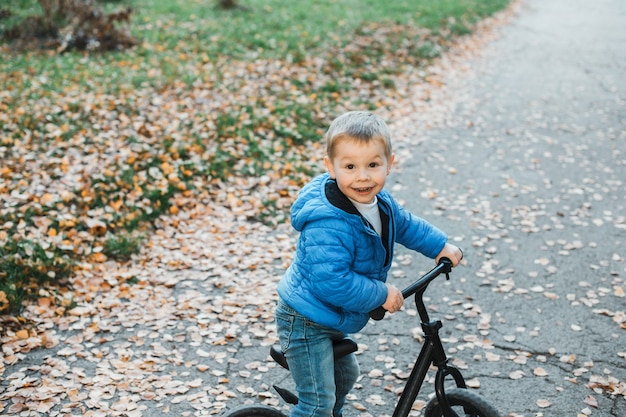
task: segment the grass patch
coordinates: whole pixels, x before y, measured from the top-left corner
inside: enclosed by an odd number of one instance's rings
[[[103,252],[107,257],[121,261],[126,261],[130,260],[131,256],[139,251],[141,246],[142,238],[141,236],[133,236],[121,233],[116,235],[111,235],[109,239],[104,242]]]

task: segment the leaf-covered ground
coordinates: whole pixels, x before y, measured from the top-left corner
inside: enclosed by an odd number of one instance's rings
[[[291,79],[306,83],[318,67],[313,60],[303,67],[268,60],[255,63],[254,67],[231,65],[223,71],[238,88],[231,91],[178,88],[105,96],[86,91],[75,97],[74,104],[90,110],[75,110],[76,118],[101,116],[99,143],[81,142],[50,155],[45,171],[26,149],[42,145],[33,138],[26,147],[12,146],[12,152],[23,152],[10,169],[11,180],[23,180],[23,191],[9,196],[15,203],[21,198],[59,211],[60,220],[89,227],[69,242],[58,242],[63,250],[89,251],[90,259],[73,272],[71,291],[55,294],[42,290],[38,302],[29,305],[23,314],[35,326],[3,335],[0,365],[0,413],[11,415],[209,415],[249,400],[280,404],[269,387],[280,371],[266,357],[266,346],[276,341],[272,313],[276,283],[293,254],[294,237],[288,226],[249,221],[266,217],[269,200],[276,209],[269,217],[276,219],[291,202],[301,182],[320,169],[321,148],[303,138],[307,158],[296,155],[303,149],[286,143],[276,150],[276,140],[268,141],[259,152],[276,156],[265,160],[278,165],[255,178],[237,177],[185,184],[185,169],[197,169],[197,165],[179,165],[155,138],[162,136],[172,137],[171,149],[179,149],[178,134],[193,135],[206,120],[204,114],[239,114],[243,117],[272,119],[261,137],[276,135],[297,136],[272,113],[258,114],[261,108],[270,110],[275,97],[265,92],[280,84],[280,91],[290,91],[289,104],[312,99],[297,88],[290,89]],[[491,316],[472,290],[433,295],[432,306],[453,330],[444,339],[453,352],[470,359],[455,359],[454,364],[463,370],[485,363],[498,364],[507,372],[495,381],[529,383],[565,373],[569,380],[550,381],[558,387],[584,384],[586,395],[580,399],[580,415],[597,415],[598,398],[624,398],[625,382],[590,361],[579,363],[578,358],[560,351],[531,352],[514,342],[525,337],[549,337],[549,329],[508,328],[504,315]],[[497,241],[517,250],[503,228],[499,211],[471,195],[472,181],[468,181],[463,199],[455,200],[431,184],[419,184],[422,199],[433,201],[432,214],[471,217],[476,223],[472,245],[481,256],[475,270],[460,273],[483,281],[481,287],[500,295],[503,312],[534,297],[583,307],[613,321],[616,334],[626,327],[623,311],[603,309],[603,299],[624,296],[619,272],[604,286],[597,289],[579,281],[564,300],[549,284],[526,286],[499,264]],[[403,95],[391,96],[367,85],[346,101],[374,100],[393,128],[399,162],[398,177],[422,140],[414,134],[446,123],[454,93],[443,84],[464,79],[464,62],[495,36],[492,31],[508,19],[510,11],[480,25],[473,36],[459,41],[451,53],[419,72],[406,71],[391,78]],[[123,222],[128,213],[115,211],[115,202],[123,198],[136,204],[154,204],[140,196],[151,190],[138,190],[133,186],[118,194],[106,188],[112,182],[127,184],[154,184],[185,189],[167,214],[154,218],[155,231],[129,264],[105,258],[93,243],[104,226],[96,220],[102,216]],[[377,323],[358,338],[362,356],[373,356],[349,402],[352,415],[375,416],[397,395],[410,370],[404,360],[409,356],[406,335],[388,334]],[[100,198],[108,198],[100,213],[84,212],[79,220],[63,207],[89,197],[87,183],[93,177],[102,178]],[[544,215],[540,207],[519,207],[511,216],[515,229],[532,234],[541,228]],[[236,154],[251,155],[242,165],[254,171],[256,158],[249,143],[225,143],[223,164],[238,164]],[[400,281],[424,266],[423,261],[401,252],[391,274]],[[20,233],[52,242],[63,224],[42,223]],[[557,247],[559,256],[565,257],[586,245],[575,239],[547,241],[546,247]],[[192,163],[215,154],[202,139],[198,149],[180,149]],[[141,113],[124,123],[121,108],[128,99],[140,103]],[[536,405],[537,415],[549,415],[553,400],[547,395],[528,400]],[[511,179],[502,184],[501,195],[529,192],[526,186]],[[536,258],[537,270],[550,275],[555,267],[547,256]],[[145,172],[153,181],[121,177],[121,172]],[[479,388],[488,375],[469,378],[469,387]],[[59,135],[53,121],[40,135]],[[418,415],[426,398],[419,398],[412,415]],[[606,216],[611,224],[623,225],[623,218]],[[416,325],[409,342],[423,338]],[[206,99],[217,93],[224,98],[223,104]],[[221,111],[234,103],[247,103],[230,112]],[[413,318],[416,312],[407,305],[402,315]],[[618,255],[601,262],[624,264]],[[323,121],[333,116],[324,108],[319,109]],[[322,123],[313,126],[311,135],[321,134]],[[62,107],[71,103],[42,97]],[[567,213],[563,216],[584,218],[584,213]],[[495,339],[507,346],[494,349]],[[115,111],[116,117],[107,120],[108,111]],[[393,189],[401,193],[403,186],[398,182]],[[109,147],[121,152],[100,153]],[[452,163],[447,175],[456,174]],[[86,157],[94,145],[93,159]]]
[[[248,218],[274,224],[284,221],[286,209],[298,188],[317,170],[320,139],[331,118],[349,108],[387,108],[407,94],[406,84],[428,81],[428,74],[420,69],[453,39],[450,28],[454,22],[443,23],[437,32],[409,24],[366,23],[354,33],[304,55],[276,58],[251,51],[244,57],[212,50],[220,39],[196,40],[203,22],[186,22],[181,34],[172,31],[180,22],[166,17],[162,20],[141,22],[140,28],[180,37],[173,46],[168,39],[152,39],[123,55],[83,57],[75,55],[65,59],[57,55],[13,55],[15,65],[7,64],[0,96],[1,157],[0,188],[3,204],[0,214],[0,250],[3,273],[0,283],[0,311],[18,312],[24,296],[38,297],[37,290],[49,282],[64,282],[75,270],[88,269],[108,259],[123,259],[151,229],[151,222],[163,214],[191,210],[196,204],[225,205]],[[242,17],[254,21],[259,13],[271,15],[272,8]],[[225,43],[236,48],[237,39]],[[258,50],[272,50],[267,44]],[[17,286],[4,285],[5,279]],[[6,54],[13,52],[5,45]]]

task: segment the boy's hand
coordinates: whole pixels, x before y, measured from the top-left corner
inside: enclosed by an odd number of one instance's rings
[[[460,248],[456,247],[456,246],[449,243],[446,243],[444,247],[435,259],[436,263],[438,264],[441,258],[448,258],[452,262],[452,266],[455,267],[459,264],[463,257],[463,253]]]
[[[386,310],[391,313],[400,310],[404,303],[404,298],[400,290],[390,284],[386,284],[388,291],[386,302],[381,306]]]

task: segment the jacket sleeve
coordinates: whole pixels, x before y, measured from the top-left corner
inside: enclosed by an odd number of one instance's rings
[[[447,235],[442,231],[425,220],[411,213],[403,208],[393,199],[394,218],[396,229],[396,234],[395,241],[408,248],[417,251],[430,258],[435,258],[442,250],[448,239]]]
[[[366,313],[383,304],[387,296],[387,289],[384,282],[375,279],[371,279],[354,271],[356,240],[350,226],[343,221],[324,220],[311,223],[302,231],[300,239],[302,261],[309,277],[304,281],[313,295],[328,306],[351,312]],[[360,260],[365,263],[370,260]]]

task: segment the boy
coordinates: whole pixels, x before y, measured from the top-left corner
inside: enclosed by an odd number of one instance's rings
[[[385,283],[392,261],[395,241],[434,259],[448,257],[455,267],[463,257],[460,249],[448,242],[445,234],[427,222],[405,211],[383,187],[394,160],[389,129],[381,118],[369,112],[357,111],[345,113],[332,122],[326,134],[327,152],[324,161],[328,173],[315,178],[301,190],[291,209],[291,223],[300,233],[294,260],[278,284],[279,299],[276,311],[276,319],[278,335],[296,385],[299,402],[292,410],[291,417],[341,416],[346,397],[359,375],[359,368],[354,353],[334,362],[331,341],[343,339],[347,334],[360,331],[369,319],[368,312],[380,306],[392,313],[402,308],[404,300],[400,291],[393,286]]]

